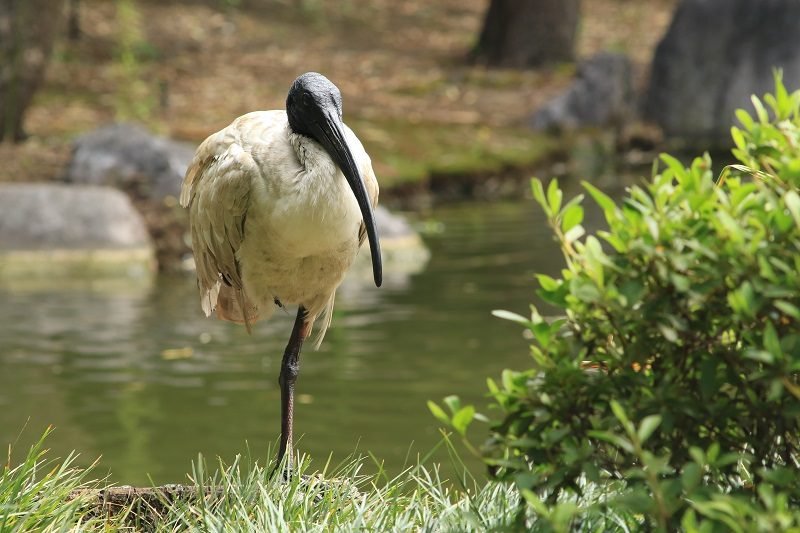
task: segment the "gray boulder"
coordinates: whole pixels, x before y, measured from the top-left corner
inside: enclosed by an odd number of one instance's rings
[[[195,146],[154,135],[142,127],[134,124],[119,123],[103,127],[81,136],[74,143],[72,158],[67,168],[64,178],[67,182],[96,185],[110,185],[134,192],[139,196],[159,200],[169,195],[178,197],[182,180],[195,151]]]
[[[410,282],[411,276],[424,270],[430,258],[430,252],[419,235],[402,215],[391,212],[382,205],[378,205],[374,211],[376,224],[380,238],[383,264],[384,281],[382,286],[395,289],[407,286]],[[345,294],[357,292],[363,296],[363,288],[374,288],[371,260],[368,243],[364,243],[339,292]]]
[[[153,247],[143,220],[124,193],[109,187],[75,186],[41,183],[9,184],[0,184],[0,278],[55,273],[83,273],[91,275],[99,272],[132,273],[152,270],[154,259]]]
[[[566,91],[546,104],[532,116],[531,125],[534,129],[558,131],[598,126],[618,125],[624,122],[634,109],[631,67],[630,60],[622,54],[604,52],[595,55],[579,64],[575,81]]]
[[[792,0],[683,0],[678,7],[668,31],[658,46],[653,60],[650,84],[645,105],[646,115],[658,123],[668,137],[685,139],[689,143],[719,146],[730,144],[729,132],[736,108],[752,109],[749,99],[751,94],[762,94],[773,89],[773,69],[778,67],[784,70],[784,81],[789,88],[800,88],[800,2]]]
[[[377,228],[381,239],[392,240],[399,238],[403,238],[411,236],[417,236],[416,232],[404,217],[400,215],[391,213],[384,205],[377,205],[374,210],[374,215]]]

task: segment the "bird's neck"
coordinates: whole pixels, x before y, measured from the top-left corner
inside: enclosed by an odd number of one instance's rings
[[[358,210],[355,199],[338,167],[323,147],[311,138],[300,134],[290,133],[289,140],[303,171],[291,180],[290,191],[286,191],[299,199],[299,204],[314,207],[314,217],[331,220],[330,216],[340,218],[344,215],[338,211],[354,208]],[[337,211],[328,216],[330,210]]]
[[[308,174],[322,177],[326,176],[331,177],[335,175],[337,171],[336,165],[329,155],[321,145],[310,137],[292,132],[289,135],[289,140],[300,163]]]

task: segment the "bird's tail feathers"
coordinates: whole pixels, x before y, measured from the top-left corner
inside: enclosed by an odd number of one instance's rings
[[[330,297],[317,318],[319,321],[319,328],[313,342],[313,347],[315,350],[319,349],[327,330],[330,326],[332,321],[335,298],[335,291]]]
[[[209,317],[217,305],[221,284],[218,280],[208,288],[204,287],[199,282],[201,295],[201,307],[206,317]]]
[[[251,333],[251,325],[259,319],[259,311],[258,307],[251,303],[242,289],[238,289],[225,285],[220,284],[216,304],[216,313],[218,318],[228,321],[240,324],[244,324],[247,329],[248,333]]]

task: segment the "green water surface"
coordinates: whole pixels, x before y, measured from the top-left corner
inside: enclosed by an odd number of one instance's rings
[[[242,327],[202,317],[193,275],[159,277],[151,284],[104,284],[82,282],[44,287],[9,284],[0,289],[0,446],[15,442],[15,458],[51,424],[56,428],[48,443],[54,457],[78,450],[83,465],[101,456],[99,474],[109,472],[112,482],[135,484],[183,482],[197,453],[230,461],[239,452],[264,460],[278,438],[280,401],[277,379],[282,350],[290,332],[294,309],[257,326],[250,337]],[[490,316],[491,310],[500,308],[525,313],[534,296],[533,272],[556,273],[564,262],[533,201],[459,206],[438,209],[421,219],[430,230],[424,238],[432,257],[418,274],[389,276],[383,289],[375,289],[368,274],[363,282],[351,282],[339,295],[333,325],[319,351],[308,348],[302,354],[295,422],[300,439],[296,445],[321,467],[331,453],[336,461],[355,451],[369,452],[385,462],[388,470],[398,472],[410,454],[425,453],[439,441],[438,426],[425,404],[454,393],[485,408],[486,376],[498,377],[505,367],[522,368],[529,363],[527,343],[517,325]],[[473,428],[479,442],[483,427]]]

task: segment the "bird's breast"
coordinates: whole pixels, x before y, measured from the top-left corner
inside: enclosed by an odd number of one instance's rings
[[[245,224],[245,237],[239,253],[239,259],[244,271],[265,268],[267,264],[288,265],[288,274],[312,262],[337,264],[346,269],[359,249],[358,234],[362,218],[358,205],[344,177],[336,166],[326,170],[323,166],[312,168],[307,164],[306,169],[299,169],[289,178],[284,178],[278,186],[259,187],[252,197]]]
[[[302,304],[315,307],[325,304],[348,270],[359,249],[358,231],[361,221],[361,215],[352,193],[348,195],[333,188],[321,194],[319,190],[312,194],[301,188],[283,197],[280,203],[264,209],[254,216],[252,206],[245,225],[245,238],[238,255],[247,292],[258,301],[269,303],[275,297],[285,304]]]
[[[307,172],[298,179],[294,187],[289,188],[273,206],[269,217],[264,221],[264,227],[260,228],[266,235],[300,255],[308,255],[337,248],[341,245],[357,238],[359,226],[362,218],[358,205],[344,178],[337,170],[338,175],[329,176],[325,179],[319,179]]]
[[[261,171],[261,176],[254,176],[244,227],[244,237],[237,256],[248,297],[268,304],[275,296],[285,304],[306,303],[325,294],[325,302],[341,281],[359,249],[359,233],[362,217],[358,204],[344,176],[321,146],[310,139],[291,136],[285,121],[285,114],[275,115],[258,114],[253,118],[263,122],[270,118],[280,119],[281,125],[258,136],[259,141],[245,146]]]

